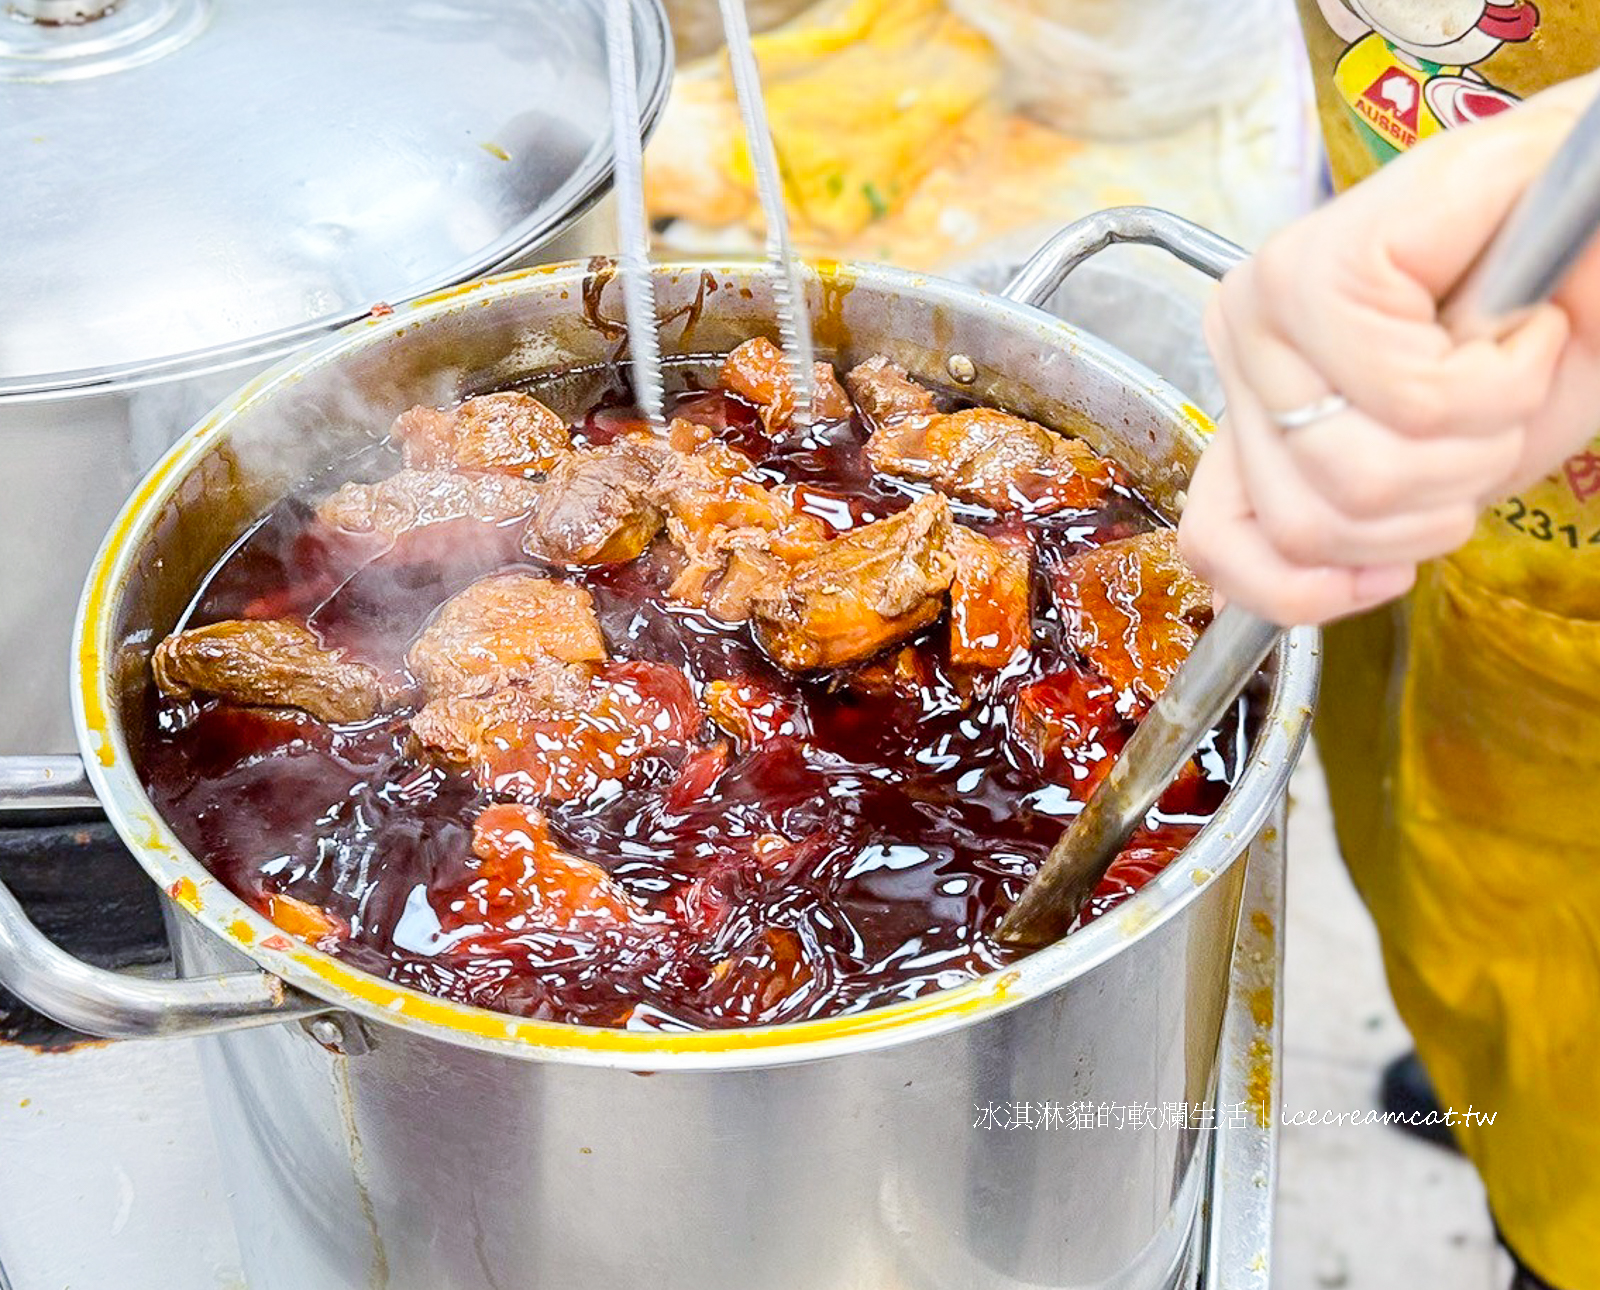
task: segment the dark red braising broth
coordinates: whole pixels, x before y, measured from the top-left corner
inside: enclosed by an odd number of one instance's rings
[[[1086,792],[1050,782],[1007,740],[1009,697],[1017,686],[1076,663],[1045,589],[1050,566],[1078,549],[1148,529],[1158,521],[1136,498],[1119,490],[1099,509],[1027,521],[1036,542],[1033,655],[1001,675],[953,676],[945,661],[943,619],[914,640],[932,664],[916,693],[867,693],[831,675],[802,679],[770,664],[748,633],[664,599],[672,558],[665,539],[634,564],[568,575],[592,590],[613,657],[681,666],[697,688],[714,679],[755,679],[804,716],[805,737],[776,734],[723,765],[711,724],[689,752],[654,757],[630,780],[581,803],[548,808],[553,838],[570,853],[599,863],[664,920],[645,934],[630,928],[509,934],[476,905],[485,886],[472,845],[473,822],[490,802],[469,777],[408,750],[407,708],[358,726],[331,727],[289,712],[156,699],[142,741],[142,768],[156,803],[184,841],[236,894],[262,908],[269,893],[317,905],[350,925],[349,937],[319,943],[351,965],[453,999],[524,1015],[601,1025],[712,1027],[799,1020],[907,999],[982,975],[1015,957],[988,936]],[[416,530],[390,548],[323,528],[303,501],[287,500],[271,512],[210,575],[185,627],[236,617],[303,617],[325,642],[385,669],[402,669],[405,651],[440,604],[486,573],[535,565],[518,547],[522,524],[461,521]],[[884,517],[915,497],[915,487],[873,478],[860,449],[866,435],[855,422],[816,427],[803,442],[774,442],[738,398],[715,392],[680,395],[677,408],[759,462],[768,482],[804,485],[805,508],[838,529]],[[1212,814],[1241,768],[1247,740],[1244,700],[1201,752],[1202,775],[1176,788],[1098,890],[1087,918],[1102,915],[1158,872]],[[637,421],[613,400],[577,427],[575,442],[601,443]],[[981,530],[1019,523],[958,503],[957,518]],[[384,474],[395,462],[386,455],[349,463],[341,476]]]

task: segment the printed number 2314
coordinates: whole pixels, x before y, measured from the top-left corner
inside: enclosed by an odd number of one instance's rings
[[[1585,536],[1579,527],[1570,523],[1558,525],[1548,512],[1540,508],[1529,508],[1522,498],[1512,497],[1502,504],[1493,508],[1493,512],[1510,526],[1526,536],[1539,541],[1564,543],[1575,550],[1584,545],[1600,545],[1600,528]]]

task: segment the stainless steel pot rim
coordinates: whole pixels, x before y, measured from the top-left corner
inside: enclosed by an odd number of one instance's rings
[[[35,402],[129,390],[173,380],[197,379],[244,367],[260,367],[301,351],[308,344],[368,317],[380,303],[399,311],[403,305],[422,300],[482,277],[570,228],[608,191],[611,173],[610,152],[593,153],[563,187],[569,192],[566,202],[551,200],[544,211],[530,215],[473,256],[405,288],[397,300],[380,302],[247,339],[158,359],[0,380],[0,401]],[[664,111],[673,80],[673,43],[665,7],[657,0],[647,0],[637,8],[641,21],[651,23],[650,45],[663,51],[655,77],[640,93],[641,122],[647,141]]]
[[[305,377],[395,333],[524,292],[579,288],[591,269],[576,263],[526,269],[419,299],[385,316],[362,319],[252,381],[185,435],[137,488],[102,544],[80,602],[75,634],[77,680],[72,698],[82,753],[98,797],[150,877],[202,925],[293,986],[383,1026],[395,1025],[453,1043],[526,1059],[651,1071],[745,1068],[795,1063],[909,1042],[1005,1011],[1082,975],[1178,914],[1239,857],[1267,820],[1307,737],[1316,686],[1317,633],[1307,628],[1291,631],[1276,655],[1277,672],[1268,708],[1239,784],[1179,859],[1113,914],[1001,971],[935,994],[854,1014],[769,1026],[673,1033],[604,1029],[520,1018],[438,998],[359,971],[287,935],[222,885],[179,841],[144,792],[122,731],[108,716],[114,706],[107,661],[116,655],[111,609],[136,557],[141,519],[165,502],[232,419]],[[957,283],[880,265],[844,264],[828,270],[856,284],[892,293],[920,293],[1032,326],[1041,343],[1091,356],[1174,417],[1193,421],[1195,413],[1177,390],[1097,339],[1048,314]],[[657,275],[760,275],[759,263],[705,262],[659,264]]]

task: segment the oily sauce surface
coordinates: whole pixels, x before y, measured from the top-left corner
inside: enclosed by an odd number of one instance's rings
[[[467,774],[422,755],[409,737],[406,707],[357,725],[329,726],[293,711],[242,707],[212,699],[152,698],[141,744],[142,770],[157,805],[185,843],[238,896],[265,910],[276,894],[328,911],[347,931],[317,943],[352,966],[454,999],[525,1016],[631,1028],[696,1028],[790,1021],[864,1009],[959,984],[1013,959],[989,934],[1087,793],[1072,775],[1040,769],[1009,733],[1017,687],[1078,666],[1045,581],[1065,556],[1158,524],[1139,499],[1119,488],[1098,508],[1026,520],[1035,548],[1032,654],[999,673],[963,675],[948,665],[943,621],[914,638],[921,674],[886,682],[883,668],[801,677],[772,665],[748,633],[665,598],[673,554],[664,539],[629,565],[560,574],[590,589],[612,657],[680,667],[698,695],[714,679],[755,683],[770,699],[763,737],[731,752],[712,726],[688,748],[650,755],[625,784],[608,783],[588,800],[547,807],[551,835],[567,853],[603,866],[649,913],[650,923],[514,930],[472,845],[474,820],[492,803]],[[487,573],[518,568],[549,574],[519,549],[520,522],[451,521],[407,533],[392,546],[324,527],[304,501],[283,501],[212,572],[183,627],[236,618],[302,617],[324,643],[386,670],[401,671],[406,650],[442,603]],[[816,425],[804,437],[769,438],[749,404],[718,390],[676,395],[677,406],[759,463],[766,483],[801,485],[805,509],[841,531],[901,510],[925,489],[872,475],[856,420]],[[1158,872],[1216,809],[1241,767],[1248,740],[1242,700],[1101,886],[1086,917],[1100,916]],[[619,394],[574,428],[575,444],[601,444],[639,423]],[[396,459],[384,448],[347,464],[340,478],[386,474]],[[1023,522],[957,503],[960,522],[991,533]],[[1114,754],[1128,725],[1099,754]]]

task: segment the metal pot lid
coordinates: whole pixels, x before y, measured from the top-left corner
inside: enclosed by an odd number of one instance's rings
[[[0,153],[5,231],[0,252],[0,395],[48,394],[184,376],[271,357],[373,309],[453,285],[505,264],[560,231],[605,190],[611,168],[602,0],[128,0],[84,21],[104,0],[0,0]],[[635,0],[641,107],[648,130],[664,104],[671,77],[670,39],[660,0]]]

